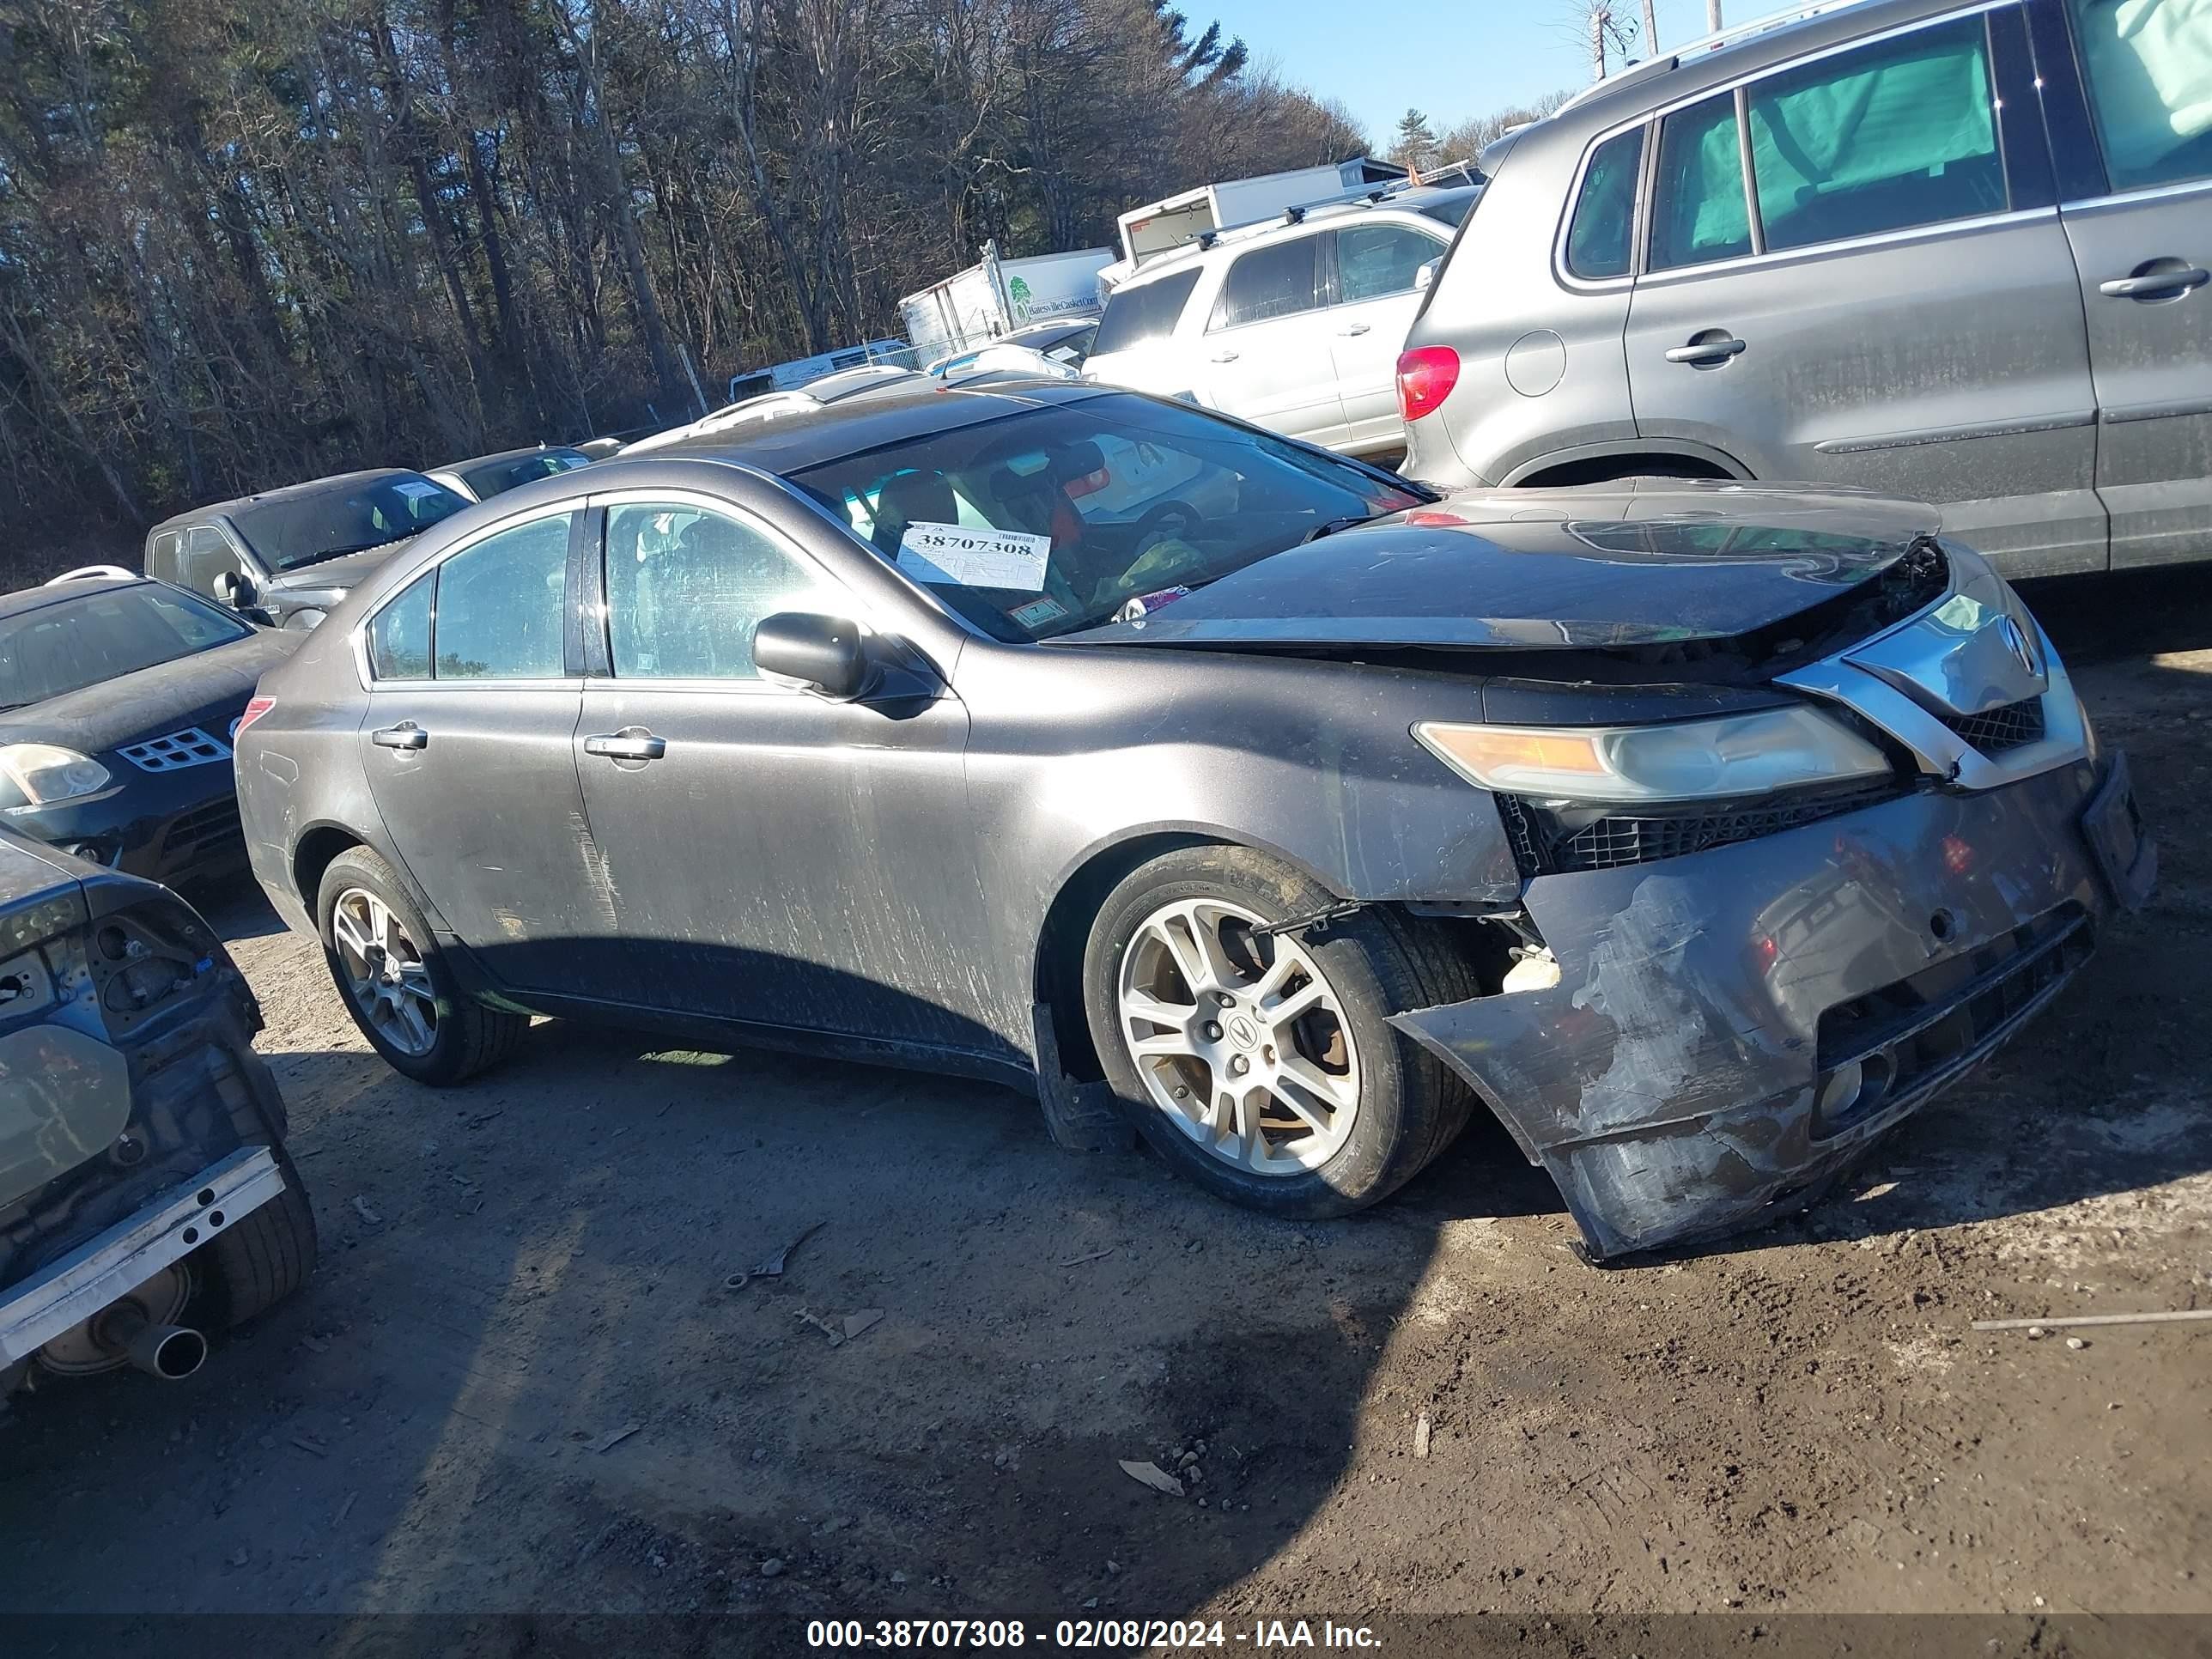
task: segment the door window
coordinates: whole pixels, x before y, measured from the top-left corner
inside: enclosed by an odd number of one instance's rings
[[[1335,243],[1340,303],[1352,303],[1414,292],[1415,276],[1422,265],[1441,256],[1443,242],[1404,226],[1384,223],[1339,229]]]
[[[1984,21],[1977,15],[1840,55],[1759,81],[1748,89],[1748,116],[1759,216],[1768,250],[1788,249],[2002,211],[2008,204],[1996,131]]]
[[[1733,94],[1721,94],[1667,118],[1662,125],[1650,252],[1650,267],[1657,271],[1747,255],[1752,248]]]
[[[432,678],[431,636],[436,570],[421,575],[377,614],[368,629],[372,674],[380,680],[420,680]]]
[[[182,549],[184,586],[213,597],[216,577],[225,573],[243,574],[242,562],[220,531],[211,526],[195,526],[185,531]]]
[[[751,679],[758,676],[751,649],[754,633],[763,618],[788,611],[846,616],[851,610],[841,590],[765,532],[738,519],[684,504],[641,503],[612,507],[607,513],[605,562],[612,670],[620,678]]]
[[[2212,177],[2212,11],[2200,0],[2066,0],[2084,65],[2094,118],[2112,185],[2122,191]]]
[[[526,523],[476,543],[441,563],[437,573],[434,640],[436,679],[558,679],[565,677],[564,628],[568,550],[573,514],[564,514]]]
[[[1231,266],[1210,319],[1209,330],[1218,330],[1293,315],[1315,309],[1320,302],[1318,250],[1319,234],[1292,239],[1241,254]]]
[[[159,533],[152,538],[147,558],[147,574],[160,580],[181,583],[184,578],[181,552],[182,533],[174,530]]]
[[[1586,278],[1608,278],[1629,274],[1634,208],[1644,141],[1644,129],[1639,127],[1607,140],[1598,147],[1585,173],[1567,234],[1567,265],[1571,274]]]

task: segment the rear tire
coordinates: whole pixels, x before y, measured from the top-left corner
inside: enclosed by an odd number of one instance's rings
[[[331,979],[358,1028],[388,1065],[411,1079],[436,1087],[457,1084],[507,1059],[529,1022],[527,1016],[487,1006],[463,993],[428,923],[387,862],[368,848],[356,846],[331,860],[319,883],[316,919]]]
[[[1417,923],[1387,911],[1364,909],[1294,934],[1258,935],[1252,928],[1312,915],[1335,905],[1335,896],[1283,863],[1248,848],[1213,846],[1178,849],[1142,865],[1109,894],[1094,924],[1083,964],[1086,1012],[1106,1078],[1147,1143],[1171,1166],[1216,1194],[1277,1216],[1310,1220],[1346,1215],[1382,1200],[1413,1178],[1466,1127],[1474,1102],[1466,1086],[1440,1060],[1387,1023],[1389,1014],[1474,995],[1474,975],[1456,954]],[[1177,948],[1212,926],[1215,960],[1197,963],[1201,985],[1182,964],[1196,960]]]
[[[204,1245],[201,1257],[202,1283],[195,1318],[203,1330],[225,1330],[254,1318],[302,1286],[318,1262],[319,1240],[311,1206],[291,1158],[279,1147],[275,1157],[285,1182],[284,1191]]]

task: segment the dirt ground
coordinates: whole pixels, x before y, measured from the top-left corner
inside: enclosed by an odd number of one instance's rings
[[[512,1066],[460,1091],[429,1092],[395,1077],[365,1049],[307,943],[284,934],[250,890],[207,900],[258,991],[325,1245],[313,1285],[174,1386],[125,1373],[25,1398],[0,1439],[0,1611],[733,1612],[765,1648],[796,1645],[805,1620],[847,1615],[1338,1617],[1895,1610],[2212,1613],[2212,1323],[2089,1331],[2087,1343],[1970,1332],[1973,1318],[2212,1306],[2212,581],[2164,579],[2032,592],[2079,668],[2104,742],[2126,745],[2165,862],[2154,907],[2111,928],[2086,975],[1995,1064],[1906,1126],[1844,1194],[1735,1246],[1611,1272],[1580,1264],[1556,1194],[1481,1125],[1395,1203],[1347,1224],[1281,1225],[1206,1200],[1140,1156],[1076,1159],[1050,1149],[1030,1104],[976,1084],[769,1055],[676,1054],[558,1024],[538,1026]],[[815,1226],[781,1281],[726,1291],[722,1280]],[[1121,1459],[1188,1466],[1180,1499],[1139,1486]],[[822,1328],[869,1309],[881,1319],[835,1346]]]

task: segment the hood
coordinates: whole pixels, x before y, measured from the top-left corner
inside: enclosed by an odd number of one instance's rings
[[[228,742],[230,722],[242,712],[262,674],[289,656],[307,636],[304,633],[258,629],[252,637],[131,673],[0,714],[0,744],[40,742],[60,744],[88,756],[195,726]]]
[[[348,592],[415,540],[413,536],[288,570],[271,574],[262,586],[264,592],[305,592],[327,590],[341,594]]]
[[[1139,619],[1061,636],[1079,642],[1270,646],[1373,645],[1526,650],[1625,647],[1734,637],[1781,622],[1875,579],[1941,525],[1934,508],[1845,490],[1669,480],[1638,480],[1576,489],[1472,493],[1385,516],[1258,561]]]

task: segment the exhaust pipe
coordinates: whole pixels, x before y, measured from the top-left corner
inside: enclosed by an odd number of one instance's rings
[[[173,1324],[149,1324],[137,1332],[130,1340],[125,1351],[131,1364],[143,1372],[163,1380],[180,1380],[191,1376],[201,1367],[209,1350],[205,1337],[198,1330]]]

